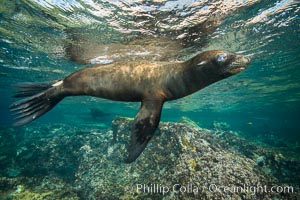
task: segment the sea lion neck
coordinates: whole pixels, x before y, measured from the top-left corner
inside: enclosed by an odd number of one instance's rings
[[[183,63],[184,70],[189,73],[189,77],[195,77],[191,79],[199,83],[202,86],[198,89],[200,89],[206,86],[222,79],[219,72],[220,72],[219,67],[214,61],[212,58],[202,54],[198,54],[198,55],[188,60]],[[197,83],[192,83],[195,84]]]

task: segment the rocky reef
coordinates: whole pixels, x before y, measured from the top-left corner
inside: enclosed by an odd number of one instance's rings
[[[123,160],[126,153],[126,146],[130,138],[130,127],[133,120],[126,118],[116,118],[112,123],[112,130],[101,130],[78,127],[70,127],[61,124],[41,126],[15,129],[6,127],[1,130],[0,155],[1,166],[0,175],[0,199],[196,199],[297,199],[299,192],[300,162],[278,151],[259,146],[244,139],[229,131],[214,131],[201,128],[195,123],[187,119],[177,122],[161,122],[157,132],[141,156],[133,164],[125,164]]]

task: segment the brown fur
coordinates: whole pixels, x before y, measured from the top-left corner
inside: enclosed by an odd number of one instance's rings
[[[193,93],[215,82],[240,72],[248,65],[249,61],[247,58],[225,51],[216,50],[214,51],[206,51],[196,56],[185,62],[150,62],[146,61],[118,62],[112,64],[102,65],[97,65],[79,70],[71,74],[62,80],[53,84],[41,83],[37,84],[33,83],[18,84],[19,93],[17,93],[17,97],[28,96],[28,98],[18,101],[11,105],[11,110],[15,112],[17,121],[15,125],[23,125],[32,121],[48,111],[65,97],[70,96],[86,95],[120,101],[135,102],[143,102],[133,124],[132,129],[131,143],[128,147],[128,156],[125,162],[133,162],[142,152],[158,126],[160,120],[161,110],[164,102],[184,97]]]

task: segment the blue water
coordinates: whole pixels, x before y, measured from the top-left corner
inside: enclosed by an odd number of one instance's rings
[[[224,49],[245,54],[252,58],[251,66],[243,73],[215,84],[189,97],[166,104],[162,117],[162,121],[176,121],[182,116],[189,117],[205,127],[210,127],[214,121],[220,121],[228,123],[233,129],[251,135],[259,135],[263,126],[267,127],[268,131],[287,139],[299,139],[299,95],[300,91],[299,78],[300,73],[299,60],[299,4],[292,1],[271,1],[263,3],[249,1],[245,4],[234,4],[229,13],[225,14],[218,9],[215,14],[219,23],[212,30],[197,26],[201,19],[192,23],[185,22],[190,18],[196,17],[197,9],[204,9],[211,4],[189,7],[192,2],[155,3],[151,6],[146,3],[131,7],[125,4],[121,4],[116,9],[116,2],[109,4],[103,4],[105,12],[95,13],[92,8],[89,13],[80,8],[80,3],[73,1],[67,3],[63,1],[53,1],[52,4],[44,3],[24,2],[12,3],[4,1],[1,5],[1,52],[0,56],[2,97],[0,103],[1,109],[1,124],[12,124],[12,119],[7,107],[14,100],[10,98],[12,91],[11,84],[18,82],[31,81],[45,81],[59,79],[76,70],[86,65],[69,61],[63,50],[68,43],[82,43],[87,46],[102,45],[97,56],[91,53],[91,57],[101,56],[104,63],[105,58],[112,61],[137,59],[160,60],[183,60],[189,58],[197,52],[208,49]],[[119,103],[87,97],[81,98],[76,97],[65,100],[51,112],[34,123],[38,123],[44,120],[56,122],[62,120],[56,117],[59,112],[65,123],[71,123],[75,121],[71,116],[81,116],[88,115],[90,108],[96,107],[104,111],[117,115],[134,117],[139,105]],[[141,48],[146,42],[154,45],[169,44],[171,48],[163,46],[155,51],[148,46]],[[172,18],[172,14],[166,15],[177,4],[173,19],[174,23],[167,20]],[[132,15],[140,5],[142,10],[136,17]],[[181,47],[173,47],[176,38]],[[77,36],[83,40],[71,41]],[[165,13],[157,18],[157,12]],[[163,37],[164,43],[156,42]],[[204,13],[202,18],[208,18],[208,14]],[[119,8],[119,15],[113,15]],[[79,109],[68,109],[75,107]],[[150,7],[154,9],[149,11]]]
[[[65,1],[59,0],[21,1],[8,1],[2,0],[0,4],[0,125],[9,129],[14,121],[7,107],[16,100],[11,97],[14,90],[11,85],[18,82],[40,82],[60,79],[74,71],[89,65],[90,60],[98,57],[97,61],[101,63],[118,61],[141,60],[174,61],[185,60],[202,51],[213,49],[223,49],[243,54],[251,58],[251,65],[242,73],[214,84],[186,98],[166,103],[162,113],[161,121],[179,121],[183,116],[195,121],[201,128],[216,129],[216,123],[223,122],[227,124],[229,129],[250,140],[279,148],[276,140],[299,148],[300,138],[300,19],[300,2],[290,0],[280,1],[276,0],[260,1],[256,0],[244,1],[154,1],[137,2],[131,1]],[[89,97],[68,97],[61,102],[51,111],[27,126],[31,127],[61,123],[78,127],[90,126],[110,128],[112,120],[117,116],[134,117],[139,109],[139,103],[123,103]],[[70,45],[79,49],[73,58],[66,50]],[[98,111],[100,116],[93,117],[91,109]]]

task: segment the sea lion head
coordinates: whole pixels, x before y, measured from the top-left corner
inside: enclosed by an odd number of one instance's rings
[[[213,50],[209,51],[206,51],[201,53],[197,56],[194,58],[193,62],[196,62],[198,66],[204,70],[204,71],[208,71],[216,73],[219,77],[225,78],[236,74],[241,72],[242,71],[249,65],[250,61],[250,59],[244,56],[234,53],[226,51],[220,50]]]

